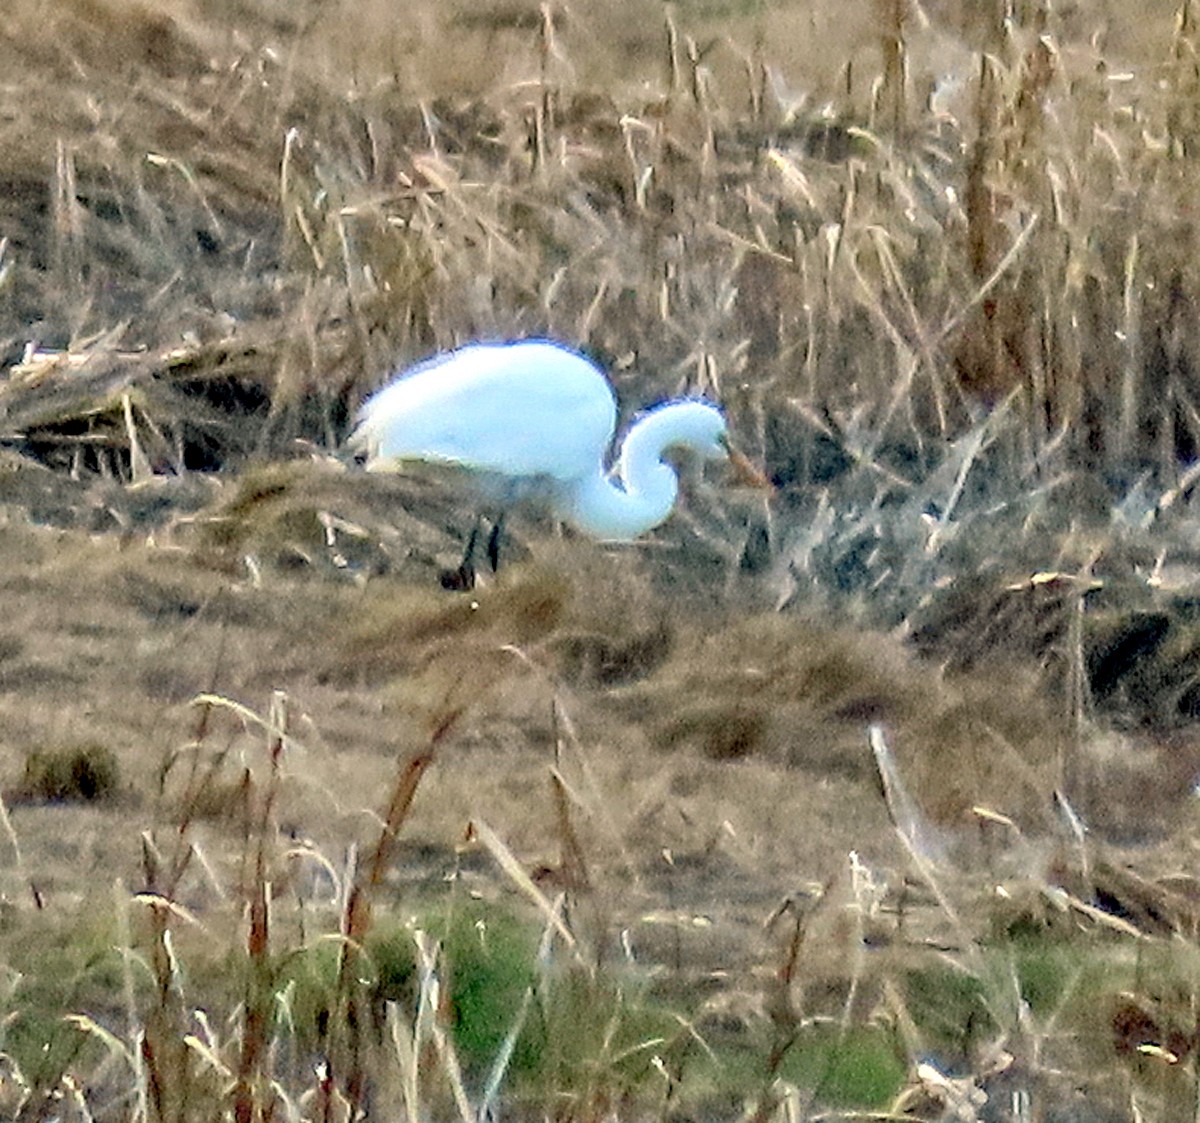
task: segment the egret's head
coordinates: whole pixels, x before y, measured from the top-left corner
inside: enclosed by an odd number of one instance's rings
[[[706,460],[725,460],[731,463],[741,482],[751,482],[758,486],[770,486],[762,475],[731,443],[724,414],[716,405],[699,398],[666,403],[647,412],[631,428],[622,447],[621,460],[621,474],[628,487],[632,481],[643,479],[638,464],[649,470],[652,465],[663,466],[663,454],[678,448]]]
[[[732,468],[734,481],[743,486],[771,488],[771,484],[763,474],[732,442],[723,413],[717,406],[702,400],[692,400],[669,406],[678,419],[678,437],[671,443],[687,448],[705,459],[728,461]]]
[[[669,421],[664,427],[667,431],[664,447],[682,447],[706,459],[725,459],[728,455],[728,432],[725,418],[720,408],[706,401],[697,399],[670,403],[650,413],[648,417],[661,412],[664,422]]]

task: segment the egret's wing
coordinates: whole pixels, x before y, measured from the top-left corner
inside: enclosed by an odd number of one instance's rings
[[[615,429],[616,409],[612,391],[603,373],[584,357],[549,342],[524,342],[504,345],[475,345],[438,357],[403,376],[367,401],[351,443],[366,450],[373,465],[413,459],[449,462],[509,476],[548,476],[565,481],[594,473],[603,461]]]

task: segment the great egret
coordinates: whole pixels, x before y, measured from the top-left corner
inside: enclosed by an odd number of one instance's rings
[[[370,397],[361,409],[350,446],[366,454],[367,470],[390,470],[409,460],[458,465],[469,471],[483,493],[501,504],[532,498],[586,534],[603,541],[630,541],[666,521],[677,499],[678,481],[675,469],[661,458],[666,448],[686,448],[706,459],[730,459],[746,478],[765,483],[761,475],[730,445],[724,415],[716,405],[700,399],[671,400],[648,411],[627,430],[614,471],[607,470],[606,459],[615,434],[617,411],[613,390],[604,373],[587,358],[561,344],[538,340],[471,344],[419,364]]]

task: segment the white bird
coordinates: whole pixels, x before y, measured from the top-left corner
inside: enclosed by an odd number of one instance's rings
[[[501,502],[538,499],[560,518],[593,537],[605,541],[630,541],[664,522],[672,512],[679,491],[676,469],[662,459],[664,451],[678,446],[707,459],[731,459],[747,479],[766,482],[729,443],[725,418],[718,406],[700,399],[675,400],[652,408],[628,429],[613,472],[605,464],[615,434],[617,408],[613,390],[603,371],[580,353],[544,339],[474,344],[434,357],[406,372],[365,401],[350,446],[366,454],[368,470],[389,470],[411,460],[458,465],[470,471],[484,493]]]

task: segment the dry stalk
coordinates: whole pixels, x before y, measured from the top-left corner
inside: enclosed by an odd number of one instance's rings
[[[899,140],[907,129],[908,113],[908,75],[906,29],[909,0],[878,0],[877,7],[881,33],[880,43],[883,65],[876,105],[875,119],[882,122],[884,127],[893,140]]]
[[[275,810],[281,778],[281,769],[289,721],[286,697],[277,691],[272,700],[268,724],[272,730],[268,746],[269,774],[258,801],[256,821],[252,825],[253,874],[249,886],[249,918],[246,949],[248,973],[244,1003],[241,1050],[235,1075],[233,1106],[235,1123],[265,1123],[276,1113],[276,1098],[264,1067],[268,1049],[268,1034],[273,1002],[274,983],[270,957],[270,913],[271,883],[268,868],[268,848],[276,841]]]
[[[771,1024],[771,1044],[765,1060],[762,1089],[750,1118],[750,1123],[768,1123],[780,1106],[781,1094],[777,1078],[785,1058],[795,1043],[802,1025],[802,1011],[796,1006],[795,997],[808,923],[816,903],[829,889],[828,883],[821,895],[811,900],[792,895],[783,901],[768,921],[768,930],[787,920],[786,937],[781,943],[779,964],[765,981],[764,1005]]]
[[[394,858],[395,846],[424,773],[433,762],[437,746],[452,730],[457,714],[442,722],[431,738],[428,747],[411,755],[400,767],[377,842],[366,869],[355,878],[349,890],[342,921],[342,939],[334,1008],[330,1021],[328,1049],[329,1077],[324,1083],[322,1115],[327,1115],[332,1109],[334,1090],[355,1110],[360,1110],[367,1092],[370,1010],[360,994],[358,980],[365,941],[371,929],[373,898]]]

